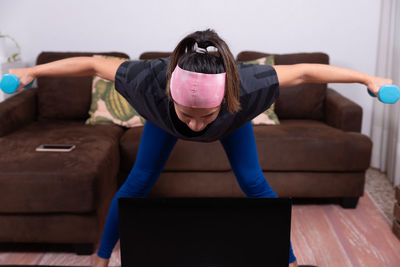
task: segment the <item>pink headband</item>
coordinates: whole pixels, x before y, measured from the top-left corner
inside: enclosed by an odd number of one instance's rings
[[[188,71],[182,69],[177,65],[174,71],[173,71],[170,83],[171,94],[174,101],[181,105],[194,108],[213,108],[219,106],[223,99],[225,91],[225,85],[226,73],[211,74],[207,74]]]

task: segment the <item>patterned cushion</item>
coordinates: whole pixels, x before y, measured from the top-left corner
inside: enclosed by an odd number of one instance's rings
[[[278,117],[274,111],[275,106],[275,102],[274,104],[272,104],[270,108],[260,114],[252,120],[252,124],[255,125],[279,125],[280,123]],[[274,65],[274,57],[275,56],[272,55],[264,57],[255,60],[243,62],[245,64],[251,64],[270,65]]]
[[[94,75],[92,85],[92,97],[91,106],[89,112],[90,118],[87,119],[86,124],[114,124],[130,128],[138,126],[143,126],[145,122],[145,119],[137,113],[135,109],[127,102],[125,98],[116,91],[114,82],[109,81],[96,76]],[[94,57],[113,58],[117,58],[115,57],[95,55]]]

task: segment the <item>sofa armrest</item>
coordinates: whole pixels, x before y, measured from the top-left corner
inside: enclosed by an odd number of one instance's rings
[[[24,91],[12,97],[11,97],[0,103],[0,137],[8,134],[22,127],[35,120],[36,117],[37,103],[36,97],[37,93],[37,88],[31,88]]]
[[[335,90],[328,88],[326,98],[325,113],[326,123],[329,125],[344,131],[361,132],[362,116],[362,109],[359,105],[335,91]]]

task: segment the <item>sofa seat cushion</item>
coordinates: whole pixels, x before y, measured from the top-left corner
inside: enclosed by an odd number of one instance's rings
[[[253,126],[254,130],[261,167],[264,171],[330,171],[338,172],[365,171],[369,166],[372,143],[368,137],[354,132],[346,132],[332,127],[322,122],[313,120],[282,120],[281,125],[271,126]],[[210,143],[202,143],[179,140],[173,150],[163,171],[227,171],[231,169],[225,153],[219,141]],[[121,138],[121,169],[128,174],[133,165],[139,145],[143,127],[138,127],[127,130]]]
[[[41,121],[32,123],[21,129],[6,136],[0,138],[0,212],[7,213],[75,212],[93,212],[96,207],[96,199],[100,197],[101,191],[116,179],[119,163],[119,138],[123,131],[119,126],[111,125],[86,125],[81,121]],[[35,148],[42,144],[73,144],[77,146],[72,152],[36,152]],[[113,173],[115,177],[106,177]]]
[[[359,133],[353,132],[346,132],[332,127],[322,122],[311,120],[281,120],[281,125],[270,127],[255,126],[254,128],[261,167],[265,171],[332,171],[336,172],[347,171],[363,171],[369,168],[372,145],[372,143],[368,137]]]

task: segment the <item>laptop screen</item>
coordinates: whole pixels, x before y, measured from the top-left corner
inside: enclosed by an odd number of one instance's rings
[[[289,258],[290,227],[291,213],[291,200],[287,198],[120,198],[119,203],[119,217],[121,256],[122,267],[148,267],[173,266],[214,267],[241,266],[245,267],[276,266],[288,266]]]

